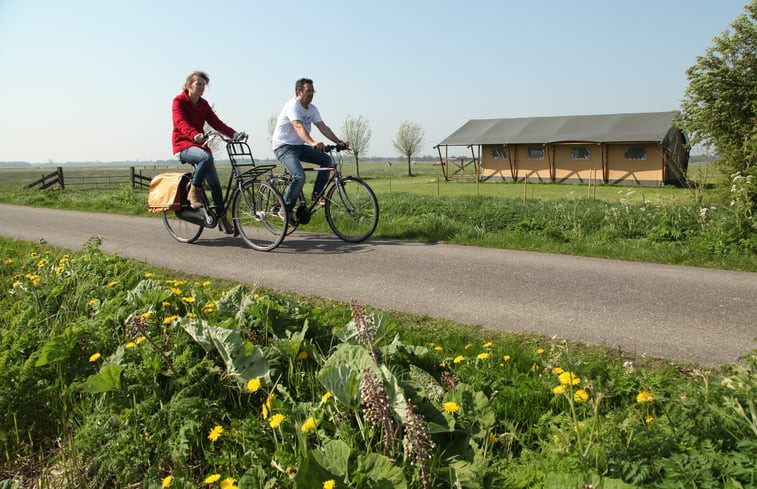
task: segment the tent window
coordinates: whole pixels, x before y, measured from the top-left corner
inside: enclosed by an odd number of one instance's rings
[[[529,160],[543,160],[544,158],[544,148],[542,147],[529,147],[527,151],[527,155]]]
[[[508,152],[506,147],[494,147],[491,151],[491,155],[492,159],[507,159],[508,157]]]
[[[586,146],[575,146],[571,148],[571,160],[591,160],[591,152],[590,147]]]
[[[624,156],[626,160],[647,160],[646,146],[626,146],[624,152]]]

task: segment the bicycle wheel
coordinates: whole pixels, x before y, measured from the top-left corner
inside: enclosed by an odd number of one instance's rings
[[[378,225],[379,211],[377,199],[371,188],[359,178],[347,177],[329,188],[326,198],[325,211],[326,220],[335,234],[344,241],[355,243],[363,241],[372,235]]]
[[[280,193],[267,182],[255,180],[244,184],[241,190],[237,191],[233,201],[232,210],[233,221],[240,235],[247,245],[259,251],[269,251],[274,249],[283,241],[287,231],[287,222],[286,215],[282,216],[279,211],[284,209],[284,202]]]
[[[162,214],[163,222],[169,234],[176,240],[183,243],[191,243],[197,240],[203,232],[204,226],[201,224],[195,223],[179,218],[175,211],[166,210]]]

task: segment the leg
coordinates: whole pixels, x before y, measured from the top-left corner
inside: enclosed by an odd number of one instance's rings
[[[208,169],[208,165],[213,165],[213,159],[212,154],[198,147],[191,147],[182,151],[179,156],[181,161],[187,163],[194,165],[195,169],[188,196],[190,204],[193,208],[199,208],[203,206],[202,193],[202,186]]]
[[[207,168],[207,171],[205,175],[205,181],[210,189],[212,198],[219,216],[224,215],[224,211],[223,192],[217,170],[212,160],[210,164]]]
[[[288,145],[276,148],[275,153],[278,159],[285,167],[292,177],[291,182],[284,195],[284,201],[287,211],[291,211],[305,183],[305,173],[300,162],[300,154],[304,146],[294,146]]]
[[[303,161],[315,164],[321,167],[333,167],[333,162],[329,154],[318,150],[309,146],[305,146],[301,153],[300,158]],[[313,197],[316,198],[320,195],[327,183],[330,175],[325,171],[319,171],[317,175],[313,188]]]

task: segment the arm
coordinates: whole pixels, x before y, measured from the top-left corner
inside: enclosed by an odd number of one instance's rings
[[[341,139],[340,140],[331,129],[330,127],[326,125],[323,121],[314,123],[321,133],[333,142],[337,144],[344,143]]]

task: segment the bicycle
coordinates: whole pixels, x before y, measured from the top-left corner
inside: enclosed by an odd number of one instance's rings
[[[267,251],[275,249],[286,237],[288,224],[286,217],[279,210],[284,208],[283,196],[269,181],[260,177],[266,174],[271,175],[276,165],[256,165],[246,138],[234,140],[214,131],[205,135],[210,139],[220,137],[226,144],[226,149],[232,169],[224,194],[224,208],[231,212],[234,236],[240,236],[247,245],[256,250]],[[182,182],[181,195],[181,208],[175,211],[169,210],[163,211],[163,222],[169,234],[178,241],[184,243],[191,243],[197,240],[205,228],[213,228],[221,222],[222,215],[217,215],[215,206],[211,206],[203,188],[201,192],[202,207],[196,209],[191,207],[187,199],[192,174],[197,169],[193,164],[193,172],[186,174]]]
[[[347,146],[337,145],[328,145],[324,150],[332,156],[334,167],[302,167],[305,172],[327,171],[332,172],[320,196],[308,205],[302,190],[299,195],[291,213],[287,234],[291,233],[300,225],[307,224],[314,213],[323,206],[326,220],[334,234],[346,242],[357,243],[368,239],[376,229],[379,217],[379,208],[377,198],[369,185],[359,178],[350,176],[343,176],[341,172],[342,160],[341,152]],[[271,182],[278,190],[280,194],[284,194],[291,181],[291,175],[286,174],[271,177]]]

